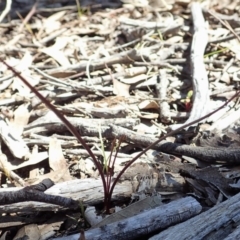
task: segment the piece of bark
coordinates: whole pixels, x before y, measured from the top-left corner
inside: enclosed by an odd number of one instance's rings
[[[202,209],[201,205],[192,197],[188,197],[178,200],[174,201],[168,204],[157,207],[148,211],[145,211],[137,215],[124,220],[119,221],[114,223],[90,230],[85,232],[85,236],[87,240],[112,239],[126,240],[137,239],[143,236],[158,230],[164,229],[172,225],[186,220],[199,213]],[[75,234],[67,237],[55,238],[58,240],[79,240],[79,234]]]
[[[166,71],[163,68],[159,73],[160,83],[157,83],[155,87],[156,89],[157,97],[159,98],[160,114],[161,121],[165,123],[169,123],[171,119],[170,111],[170,107],[168,101],[167,92],[167,88],[169,84],[169,81],[167,77]]]
[[[183,240],[192,239],[196,240],[207,239],[219,239],[217,240],[225,239],[226,236],[231,233],[233,228],[236,223],[240,221],[240,202],[239,200],[240,196],[240,192],[226,201],[217,205],[205,212],[201,213],[201,214],[190,219],[182,223],[172,227],[149,239],[152,240],[162,240],[162,239],[166,240],[179,239]],[[211,235],[216,234],[222,228],[226,230],[222,231],[220,237],[219,233],[217,238]],[[227,226],[231,226],[228,229]]]
[[[21,137],[13,132],[13,131],[1,116],[0,118],[0,133],[1,137],[4,142],[8,147],[11,152],[16,158],[21,158],[19,159],[25,158],[29,158],[29,154],[30,154],[29,150],[26,144]]]

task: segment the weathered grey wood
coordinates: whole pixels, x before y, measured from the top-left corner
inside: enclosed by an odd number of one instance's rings
[[[202,117],[208,113],[209,109],[208,110],[209,98],[209,85],[208,78],[204,63],[204,53],[206,46],[208,42],[208,38],[207,25],[204,19],[200,3],[194,1],[191,8],[193,20],[194,29],[194,33],[192,42],[191,53],[192,78],[193,86],[193,106],[188,119],[184,124],[187,124],[193,121]],[[181,126],[181,124],[171,125],[171,129],[176,129]]]
[[[75,200],[81,200],[85,204],[94,204],[99,203],[103,201],[103,195],[104,197],[102,183],[100,179],[88,178],[89,179],[84,179],[68,181],[62,183],[58,183],[44,192],[47,194],[57,195],[74,199]],[[40,211],[53,211],[63,209],[62,207],[56,205],[44,203],[36,202],[22,202],[14,204],[0,206],[0,213],[17,212]],[[131,196],[132,192],[132,183],[126,180],[117,184],[114,190],[113,194],[112,199],[115,200]],[[16,191],[22,188],[8,188],[6,189],[0,189],[0,193],[7,191]]]
[[[240,152],[239,148],[226,148],[204,147],[198,147],[173,143],[164,140],[154,146],[153,145],[153,149],[167,153],[179,155],[183,155],[195,158],[201,159],[201,160],[213,163],[220,162],[224,162],[236,164],[240,163]],[[83,121],[78,121],[78,119],[68,118],[71,122],[78,130],[82,136],[90,136],[99,137],[99,121],[103,121],[101,125],[101,132],[102,136],[111,139],[121,136],[125,136],[125,141],[137,144],[143,146],[148,146],[158,139],[145,134],[140,134],[130,130],[126,129],[126,127],[116,126],[117,125],[123,125],[129,123],[124,123],[116,119],[113,126],[108,118],[107,120],[110,126],[106,126],[104,122],[106,120],[98,119],[99,120],[89,119],[90,123],[85,121],[89,120],[87,118]],[[62,131],[66,131],[66,127],[58,120],[56,120],[56,116],[53,120],[49,120],[43,118],[43,123],[42,120],[38,124],[38,120],[32,123],[25,127],[24,135],[27,135],[31,133],[36,133],[39,131],[51,131],[54,129],[55,132],[61,133]],[[139,119],[133,119],[133,126],[138,123]],[[40,129],[33,129],[38,126],[44,127]]]
[[[140,55],[140,52],[135,49],[131,49],[131,50],[124,51],[120,53],[100,59],[95,60],[90,63],[92,64],[89,64],[89,70],[91,71],[100,69],[104,69],[106,66],[106,65],[110,67],[111,66],[115,64],[119,64],[121,63],[126,64],[131,63],[135,60],[137,60],[141,59],[142,55]],[[87,64],[87,62],[83,63],[81,62],[67,67],[63,66],[54,69],[46,70],[45,72],[50,75],[60,71],[72,70],[81,71],[85,71]],[[148,59],[147,55],[146,58],[147,59]]]
[[[213,123],[207,130],[211,132],[211,131],[216,130],[219,132],[226,130],[233,124],[239,120],[240,113],[240,109],[234,109],[228,110],[226,107],[226,112],[223,113],[225,113],[221,118],[214,122]]]
[[[145,163],[146,159],[142,158],[140,162],[140,159],[126,170],[115,187],[113,193],[112,200],[120,200],[123,198],[127,198],[131,197],[133,193],[152,190],[150,189],[155,189],[160,192],[170,191],[171,192],[181,192],[184,187],[185,183],[184,179],[178,174],[174,174],[174,175],[162,172],[158,172],[151,164]],[[77,200],[81,200],[84,204],[93,205],[103,201],[103,189],[101,179],[91,178],[77,180],[67,181],[63,183],[58,183],[44,192],[48,194],[70,198]],[[64,209],[62,207],[45,203],[33,202],[24,202],[8,205],[0,206],[0,213],[13,212],[42,211],[54,211]],[[119,164],[123,161],[118,157],[119,162],[115,166],[115,174],[117,175],[122,168]],[[19,190],[21,188],[9,188],[5,189],[0,189],[0,197],[3,192]],[[52,176],[53,179],[59,179],[63,173],[59,172],[56,176]]]
[[[174,201],[170,203],[141,213],[137,215],[121,221],[90,230],[84,233],[87,240],[97,240],[101,239],[108,240],[116,239],[123,240],[138,239],[139,237],[157,230],[163,229],[173,224],[176,224],[192,217],[200,212],[202,208],[200,204],[192,197],[188,197],[178,200]],[[55,239],[59,240],[79,240],[79,234],[74,235]],[[174,239],[181,239],[179,238],[171,238]]]
[[[77,128],[84,123],[89,126],[93,125],[96,129],[99,126],[107,126],[110,124],[114,124],[118,126],[123,126],[121,127],[133,129],[133,127],[140,123],[140,119],[138,118],[132,118],[130,119],[126,118],[122,118],[102,119],[92,119],[94,118],[89,119],[77,117],[69,117],[67,118],[74,127]],[[53,130],[55,125],[56,126],[63,128],[62,129],[66,128],[64,124],[58,119],[54,113],[50,112],[47,113],[47,114],[31,123],[24,127],[25,133],[25,135],[27,131],[30,132],[35,129],[33,128],[42,127],[46,128],[46,130],[50,129]],[[97,131],[99,130],[98,128]]]
[[[29,158],[30,153],[29,149],[26,144],[23,140],[20,135],[15,134],[14,130],[10,128],[10,127],[2,117],[0,117],[0,134],[1,138],[8,147],[12,154],[16,157],[21,159],[22,158]]]
[[[235,230],[225,238],[223,239],[226,240],[233,240],[240,239],[240,226],[239,226],[235,229],[237,230]]]
[[[169,80],[167,76],[166,72],[163,68],[159,71],[160,83],[156,83],[155,87],[157,95],[159,99],[158,104],[159,102],[161,121],[165,123],[169,123],[171,119],[170,112],[170,105],[169,107],[167,92],[168,94],[167,88],[169,85]]]
[[[100,227],[102,226],[126,219],[138,214],[143,211],[147,211],[147,210],[155,208],[161,206],[159,205],[163,205],[161,196],[159,195],[155,196],[149,196],[143,199],[129,205],[121,210],[116,212],[101,220],[96,223],[96,220],[94,225],[91,225],[93,229],[94,228]],[[87,218],[86,212],[85,210],[85,214]]]
[[[170,240],[174,239],[183,240],[192,239],[196,240],[207,239],[216,239],[211,237],[207,238],[210,234],[216,232],[216,230],[220,229],[240,220],[240,192],[226,201],[217,205],[209,210],[182,223],[172,227],[149,239],[152,240]],[[218,236],[218,240],[224,239],[228,234],[226,235]]]

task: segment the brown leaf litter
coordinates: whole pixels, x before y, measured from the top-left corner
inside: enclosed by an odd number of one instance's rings
[[[0,24],[0,49],[1,57],[19,72],[65,115],[79,131],[96,156],[103,162],[104,156],[101,145],[104,146],[106,157],[110,156],[111,143],[115,137],[126,136],[116,158],[115,173],[139,152],[170,129],[192,117],[194,108],[199,115],[216,109],[234,94],[239,88],[240,41],[236,38],[240,31],[240,11],[238,1],[205,1],[201,4],[205,20],[204,28],[208,39],[202,55],[202,66],[198,64],[199,69],[204,68],[198,75],[206,71],[207,86],[203,84],[196,87],[192,81],[194,74],[194,60],[192,56],[196,31],[193,27],[190,1],[136,1],[97,1],[90,4],[83,0],[77,12],[76,1],[60,1],[49,4],[49,0],[41,1],[38,5],[28,4],[19,8],[18,1],[13,1],[12,7],[7,16]],[[102,201],[102,190],[96,169],[86,152],[54,114],[49,111],[29,89],[2,64],[0,64],[0,124],[1,146],[0,164],[1,174],[1,187],[4,192],[11,187],[23,187],[39,184],[47,177],[57,184],[46,191],[50,194],[82,200],[83,205],[99,206]],[[127,206],[130,198],[133,201],[156,194],[161,196],[161,202],[167,202],[182,198],[188,194],[195,197],[206,210],[215,206],[239,192],[239,102],[237,98],[205,121],[174,136],[161,143],[130,167],[122,177],[113,195],[114,205]],[[88,228],[83,217],[70,209],[49,204],[33,202],[24,202],[14,205],[0,206],[0,210],[4,221],[0,221],[1,239],[16,239],[27,235],[31,239],[47,239],[73,233]],[[206,93],[207,105],[195,96],[197,91]],[[0,11],[4,11],[5,5],[0,2]],[[206,39],[200,38],[199,48]],[[103,137],[103,142],[99,141],[99,131]],[[195,95],[189,98],[191,89]]]

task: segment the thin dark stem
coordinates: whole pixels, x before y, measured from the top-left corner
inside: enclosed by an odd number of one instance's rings
[[[109,198],[107,199],[111,199],[112,195],[114,189],[116,184],[125,171],[140,157],[150,149],[157,144],[166,138],[175,134],[176,133],[177,133],[183,129],[201,121],[206,118],[212,115],[224,107],[235,98],[240,95],[240,91],[239,91],[236,93],[228,100],[221,106],[215,110],[207,114],[200,118],[182,126],[168,133],[164,136],[157,140],[146,148],[140,153],[136,156],[128,163],[126,164],[117,176],[113,183],[112,184],[111,189],[109,193]]]
[[[119,151],[121,143],[122,143],[122,137],[123,139],[122,135],[119,140],[119,142],[117,146],[116,151],[112,165],[112,170],[114,168],[116,160],[117,155]]]
[[[114,147],[116,143],[116,138],[114,138],[113,142],[111,144],[111,149],[109,158],[108,163],[108,168],[111,168],[111,165],[110,167],[111,163],[112,157],[114,149]]]
[[[108,160],[107,169],[107,188],[109,193],[110,189],[110,185],[111,181],[109,176],[111,176],[111,172],[108,171],[111,171],[111,165],[110,167],[112,158],[114,147],[116,142],[116,138],[114,138],[113,143],[112,141],[110,155]]]
[[[122,142],[122,138],[121,136],[118,144],[118,145],[116,149],[116,151],[112,165],[112,168],[111,168],[113,171],[114,173],[114,168],[117,156],[118,152],[119,152],[120,146]],[[110,176],[110,183],[112,178],[112,173]]]
[[[64,117],[62,113],[57,110],[54,106],[39,93],[27,80],[22,77],[20,73],[17,72],[14,68],[9,65],[1,58],[0,57],[0,61],[10,69],[17,77],[21,79],[28,88],[33,92],[34,92],[37,97],[52,111],[56,114],[59,119],[63,122],[70,132],[74,135],[87,151],[92,159],[93,159],[94,163],[96,166],[98,170],[102,180],[104,191],[104,198],[107,199],[109,194],[108,194],[105,177],[101,166],[100,164],[91,150],[84,140],[83,140],[81,136],[72,124]]]
[[[111,145],[111,150],[108,163],[107,180],[106,179],[107,184],[107,188],[108,192],[107,191],[108,196],[107,203],[106,201],[105,207],[106,213],[109,214],[111,198],[110,194],[109,196],[111,185],[112,175],[114,171],[114,168],[116,160],[117,155],[119,151],[120,146],[122,142],[122,137],[120,137],[119,142],[117,145],[116,150],[114,156],[113,162],[111,165],[111,161],[113,156],[114,149],[116,144],[116,139],[115,137]]]

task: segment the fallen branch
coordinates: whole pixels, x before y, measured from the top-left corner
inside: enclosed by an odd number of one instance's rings
[[[191,51],[191,63],[192,69],[193,95],[193,106],[190,115],[188,119],[184,124],[184,125],[202,117],[203,116],[208,113],[209,109],[208,110],[209,98],[209,84],[207,74],[204,63],[204,53],[206,46],[208,42],[208,37],[207,26],[204,20],[200,3],[194,2],[191,9],[192,11],[193,23],[195,32],[193,37]],[[171,125],[171,129],[176,129],[180,126],[182,126],[182,124]]]
[[[0,205],[5,205],[4,208],[7,207],[6,204],[10,204],[17,203],[21,202],[21,204],[23,204],[22,202],[36,201],[47,203],[54,204],[65,207],[72,208],[77,208],[79,204],[78,205],[78,201],[72,200],[72,199],[59,196],[55,196],[43,193],[46,190],[54,185],[54,183],[49,179],[45,179],[40,183],[36,185],[28,186],[22,189],[15,191],[9,191],[1,192],[0,197]]]
[[[54,185],[48,189],[44,189],[42,194],[45,194],[54,198],[59,197],[66,199],[70,201],[81,200],[85,204],[93,205],[102,202],[104,197],[103,194],[103,188],[102,184],[101,179],[89,178],[88,179],[84,179],[68,181],[62,183],[58,183]],[[0,205],[0,213],[21,212],[47,211],[54,211],[66,209],[63,205],[57,205],[52,202],[38,202],[44,199],[30,198],[25,202],[21,202],[21,198],[12,205],[13,201],[9,198],[9,203],[5,205]],[[131,197],[132,191],[132,186],[131,181],[124,180],[121,184],[117,184],[115,188],[113,193],[112,200],[117,200],[128,197],[127,198]],[[26,193],[20,188],[9,188],[5,189],[0,189],[0,199],[5,193],[12,194],[17,191],[22,191],[22,193]]]
[[[108,239],[112,239],[127,240],[136,239],[150,233],[155,232],[153,231],[164,229],[170,226],[186,220],[197,214],[201,211],[202,207],[194,198],[190,197],[186,197],[179,200],[174,201],[168,204],[157,207],[148,211],[143,212],[137,215],[114,223],[90,230],[85,232],[85,236],[87,240]],[[74,235],[60,238],[56,238],[56,240],[79,240],[79,234]]]
[[[239,200],[240,194],[237,194],[226,201],[217,205],[205,212],[201,213],[201,214],[182,223],[170,228],[149,239],[152,240],[162,240],[179,239],[183,240],[190,239],[198,240],[203,239],[216,239],[220,240],[225,238],[228,234],[230,234],[236,223],[240,224],[239,223],[240,209],[240,204]],[[233,239],[238,239],[237,237]]]
[[[159,143],[158,143],[151,147],[153,149],[167,153],[172,154],[189,156],[190,157],[196,158],[209,163],[217,163],[215,162],[223,163],[227,163],[240,164],[240,152],[239,148],[226,148],[204,147],[197,147],[189,145],[179,144],[163,140]],[[101,132],[102,136],[108,139],[113,139],[116,137],[125,136],[125,141],[137,144],[139,146],[145,147],[150,145],[157,141],[157,138],[152,137],[144,134],[140,134],[122,127],[111,124],[110,126],[101,126]],[[76,127],[82,136],[99,136],[98,128],[94,125],[87,124],[82,122]],[[67,128],[64,125],[60,123],[56,124],[48,124],[44,125],[44,129],[49,131],[53,129],[57,132],[61,132]]]

